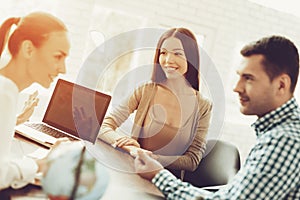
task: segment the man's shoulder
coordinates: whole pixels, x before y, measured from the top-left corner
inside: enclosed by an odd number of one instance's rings
[[[291,128],[287,125],[282,125],[284,126],[279,126],[270,130],[266,131],[265,133],[261,135],[257,138],[257,142],[255,146],[252,148],[256,151],[253,152],[259,152],[263,154],[278,155],[282,153],[284,150],[288,155],[291,151],[296,152],[300,150],[300,129],[296,130],[296,128]],[[293,157],[296,157],[295,153],[293,153]]]
[[[277,133],[282,135],[286,137],[289,137],[294,138],[300,140],[300,121],[299,119],[297,120],[292,120],[289,122],[285,123],[278,127],[276,131]]]
[[[298,138],[300,137],[300,114],[298,109],[294,109],[290,114],[290,115],[285,118],[284,119],[280,124],[281,125],[276,126],[273,128],[275,132],[283,134],[287,136],[294,136]]]
[[[280,140],[283,138],[288,138],[291,140],[296,140],[300,142],[300,120],[290,120],[286,122],[274,127],[265,133],[263,135],[262,139],[264,139],[268,138],[271,140]]]
[[[268,128],[266,125],[266,129],[269,129],[263,135],[268,138],[269,137],[274,139],[284,137],[288,137],[292,139],[300,140],[300,114],[298,105],[295,100],[296,99],[292,99],[292,100],[279,110],[277,111],[276,115],[270,116],[269,117],[269,122],[271,123]]]

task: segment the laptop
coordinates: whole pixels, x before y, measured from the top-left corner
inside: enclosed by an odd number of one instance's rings
[[[16,126],[15,130],[16,136],[23,137],[47,148],[51,148],[58,138],[67,137],[71,140],[81,140],[88,141],[94,144],[97,138],[97,136],[111,100],[111,96],[62,79],[58,79],[52,95],[43,118],[42,122],[29,122]]]

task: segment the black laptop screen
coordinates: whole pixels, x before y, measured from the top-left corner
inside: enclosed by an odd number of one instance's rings
[[[59,79],[56,85],[43,119],[43,122],[63,131],[87,141],[94,143],[97,137],[100,127],[102,123],[110,102],[111,96],[99,92],[64,80]]]

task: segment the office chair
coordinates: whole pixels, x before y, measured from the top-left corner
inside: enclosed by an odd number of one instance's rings
[[[210,191],[217,191],[219,186],[227,184],[230,179],[237,173],[240,168],[240,155],[238,149],[233,145],[227,142],[219,140],[211,140],[213,139],[207,141],[207,145],[205,153],[203,158],[199,164],[196,170],[192,172],[186,170],[184,177],[184,181],[191,183],[195,186],[199,187],[218,186],[212,188],[215,188]]]

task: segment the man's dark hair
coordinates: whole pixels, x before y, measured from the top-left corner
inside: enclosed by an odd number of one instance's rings
[[[299,58],[298,51],[295,45],[288,39],[284,37],[280,36],[269,36],[271,37],[266,37],[259,40],[255,42],[245,46],[240,52],[244,57],[248,57],[252,55],[263,55],[264,59],[262,63],[266,72],[269,77],[271,81],[275,78],[284,73],[290,77],[291,81],[290,91],[293,93],[295,89],[297,82],[299,71]]]

